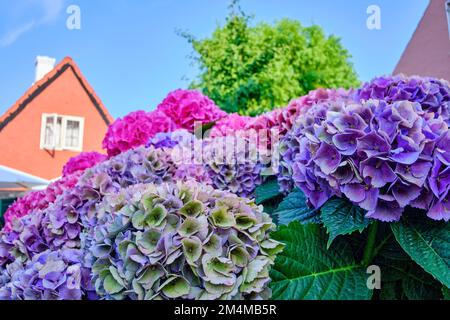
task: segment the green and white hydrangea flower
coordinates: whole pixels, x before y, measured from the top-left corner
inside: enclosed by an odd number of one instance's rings
[[[97,293],[103,298],[124,299],[257,299],[270,297],[269,280],[269,271],[277,253],[283,249],[283,244],[271,239],[269,234],[275,227],[270,217],[252,200],[241,198],[231,193],[193,182],[173,184],[152,184],[132,186],[116,194],[105,198],[99,209],[105,213],[99,223],[90,233],[91,242],[86,248],[92,255],[92,267],[93,279]]]

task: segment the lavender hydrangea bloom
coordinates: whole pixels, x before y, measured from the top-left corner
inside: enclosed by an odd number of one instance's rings
[[[156,148],[172,148],[180,144],[187,145],[191,143],[196,138],[193,134],[184,129],[180,129],[173,132],[164,133],[160,133],[156,134],[153,138],[150,138],[146,145],[146,147],[154,146]]]
[[[205,140],[203,146],[203,159],[204,165],[212,181],[212,185],[217,189],[230,191],[242,197],[253,197],[254,189],[263,182],[263,178],[262,174],[268,166],[269,160],[268,153],[260,147],[258,143],[252,143],[250,139],[239,137],[230,136],[226,137],[219,137]]]
[[[450,125],[450,84],[446,81],[428,77],[420,77],[416,76],[408,77],[402,75],[379,77],[363,85],[360,89],[355,92],[354,97],[355,101],[367,100],[372,99],[383,100],[389,103],[405,100],[420,103],[424,111],[433,112],[436,116],[439,115]]]
[[[450,132],[444,119],[416,102],[398,101],[391,104],[381,100],[370,100],[361,104],[357,103],[330,102],[314,105],[305,116],[298,119],[295,127],[282,140],[279,147],[281,159],[278,181],[285,192],[295,186],[303,190],[312,206],[319,208],[332,196],[345,197],[367,211],[367,217],[387,221],[398,221],[406,207],[410,206],[425,210],[431,219],[449,221],[450,213],[448,202],[450,186],[449,152],[450,144]]]
[[[307,163],[312,160],[312,155],[315,150],[310,150],[308,145],[310,139],[319,143],[319,138],[315,134],[319,129],[322,122],[324,121],[328,111],[338,113],[342,108],[342,102],[336,101],[327,101],[311,106],[305,114],[298,118],[295,124],[292,128],[281,140],[278,146],[278,151],[280,155],[280,164],[278,172],[278,180],[282,191],[287,192],[293,189],[295,180],[306,186],[307,193],[322,193],[320,188],[316,190],[315,184],[308,182],[316,181],[316,176],[314,172],[309,170],[305,171],[303,167],[299,167],[297,163]],[[337,149],[342,148],[337,142],[336,144]]]
[[[192,182],[186,183],[134,186],[129,189],[123,189],[117,194],[106,197],[99,210],[105,212],[102,219],[93,227],[91,245],[85,248],[90,254],[93,261],[92,266],[93,277],[96,290],[101,297],[108,299],[252,299],[270,296],[270,291],[267,285],[270,280],[268,273],[277,252],[282,251],[283,245],[269,238],[269,233],[274,227],[269,216],[251,200],[240,198],[228,192],[216,190],[208,186]]]
[[[0,296],[3,299],[18,300],[79,300],[83,298],[88,298],[84,295],[88,294],[91,299],[95,297],[95,292],[90,284],[90,271],[82,266],[82,252],[78,250],[65,249],[55,251],[47,250],[36,255],[23,266],[16,263],[9,266],[7,270],[10,277],[9,281],[0,290]]]

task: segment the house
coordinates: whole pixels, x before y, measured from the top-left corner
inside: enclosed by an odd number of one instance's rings
[[[431,76],[448,80],[450,81],[450,0],[430,0],[429,4],[419,24],[401,57],[399,62],[395,69],[394,74],[403,73],[407,75],[412,75]]]
[[[0,118],[0,180],[2,176],[18,177],[14,179],[26,179],[28,183],[17,181],[18,188],[8,185],[8,181],[0,181],[0,199],[2,193],[12,193],[20,191],[22,185],[24,189],[29,189],[29,184],[43,183],[58,178],[61,174],[63,166],[69,159],[83,151],[103,151],[101,143],[108,126],[114,120],[87,81],[74,61],[69,57],[64,58],[60,63],[55,66],[55,59],[40,56],[36,58],[35,82],[16,103],[7,110]]]

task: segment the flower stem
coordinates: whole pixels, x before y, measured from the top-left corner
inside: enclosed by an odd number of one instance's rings
[[[369,228],[367,242],[364,251],[362,261],[362,265],[364,266],[368,266],[374,257],[374,252],[376,240],[376,237],[378,229],[378,221],[376,221],[370,225]]]

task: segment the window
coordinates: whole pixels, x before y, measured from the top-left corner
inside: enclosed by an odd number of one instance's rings
[[[84,118],[72,116],[67,116],[55,114],[42,114],[41,133],[40,149],[63,150],[81,151],[83,143],[83,136]]]
[[[449,38],[450,40],[450,0],[449,0],[446,2],[446,6],[447,18],[448,24]]]

